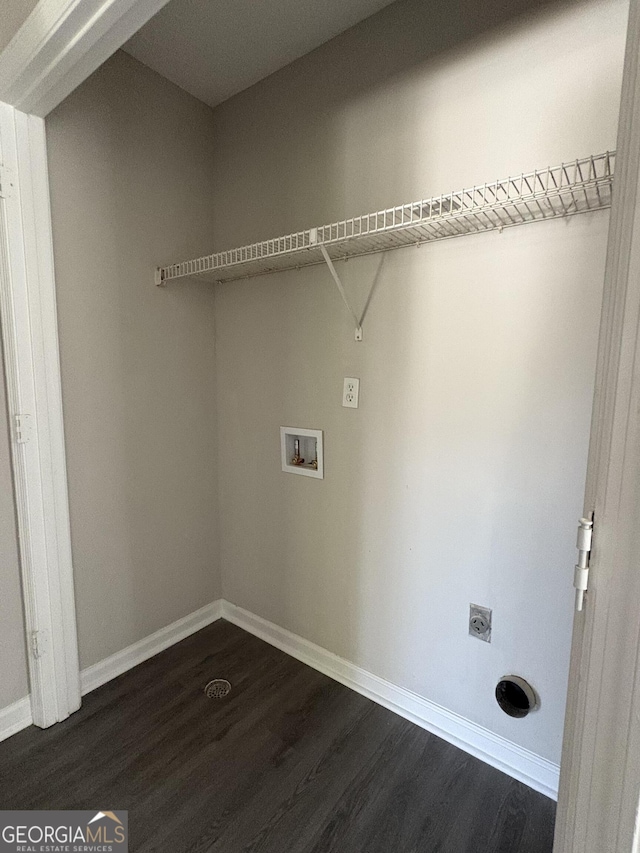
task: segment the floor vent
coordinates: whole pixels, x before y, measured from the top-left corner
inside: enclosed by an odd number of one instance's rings
[[[208,698],[217,699],[226,697],[231,692],[231,686],[230,682],[224,679],[214,679],[207,684],[204,690],[205,693]]]

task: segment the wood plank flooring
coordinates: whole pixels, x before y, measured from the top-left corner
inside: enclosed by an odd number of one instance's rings
[[[0,809],[129,809],[130,850],[146,853],[444,853],[551,853],[555,807],[552,801],[228,623],[219,621],[85,697],[82,709],[65,722],[44,731],[31,727],[0,744]],[[226,699],[207,699],[202,688],[213,677],[229,678],[234,688]]]

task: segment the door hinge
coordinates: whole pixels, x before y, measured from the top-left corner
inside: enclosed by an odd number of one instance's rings
[[[15,439],[17,444],[26,444],[30,441],[32,433],[32,419],[30,414],[16,414],[14,417],[14,421]]]
[[[41,658],[45,652],[45,646],[43,632],[35,630],[31,632],[31,651],[34,658],[37,659]]]
[[[588,588],[589,568],[593,529],[593,512],[591,512],[589,518],[584,517],[579,520],[577,538],[578,560],[574,570],[574,586],[576,591],[575,598],[575,608],[577,612],[582,611],[584,602],[584,595]]]

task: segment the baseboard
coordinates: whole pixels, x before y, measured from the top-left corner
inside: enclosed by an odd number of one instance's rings
[[[221,618],[222,604],[221,600],[217,600],[165,627],[134,644],[81,671],[81,690],[83,696],[97,688],[194,633]]]
[[[6,739],[32,724],[32,719],[31,704],[29,695],[1,709],[0,710],[0,742]]]
[[[306,664],[427,730],[550,798],[557,799],[559,776],[559,766],[469,720],[410,691],[395,685],[266,620],[223,600],[221,604],[222,617]]]
[[[284,652],[416,724],[545,795],[556,800],[559,780],[559,766],[467,719],[412,692],[387,681],[291,632],[224,600],[218,600],[160,630],[135,644],[82,671],[81,684],[83,695],[93,690],[222,617]],[[30,705],[26,698],[0,712],[0,740],[31,724]]]

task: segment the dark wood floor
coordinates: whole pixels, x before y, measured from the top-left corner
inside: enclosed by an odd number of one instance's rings
[[[67,721],[44,731],[32,727],[0,744],[0,809],[129,809],[130,850],[140,853],[197,853],[329,853],[547,853],[551,851],[555,807],[552,801],[231,625],[219,621],[85,697],[82,709]],[[232,694],[221,700],[206,699],[202,687],[213,677],[227,677],[233,684]]]

